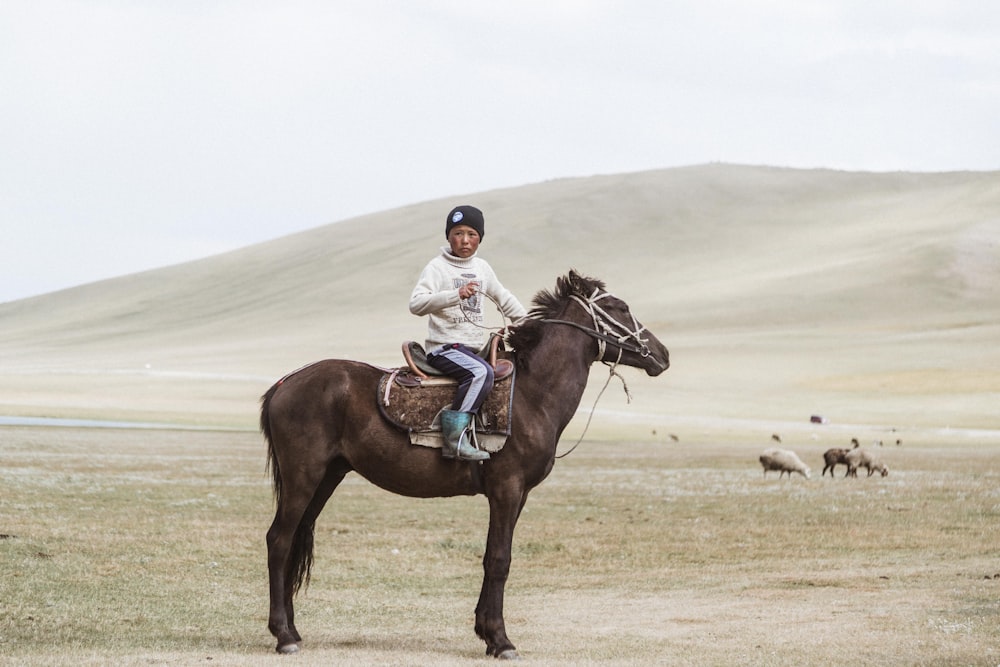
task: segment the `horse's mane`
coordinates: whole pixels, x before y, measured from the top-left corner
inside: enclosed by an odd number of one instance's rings
[[[527,317],[508,329],[507,341],[518,354],[516,360],[519,367],[525,367],[529,361],[532,352],[542,338],[544,327],[542,320],[557,318],[561,316],[568,300],[575,295],[584,298],[589,298],[596,289],[605,290],[605,284],[597,279],[584,277],[572,270],[567,275],[557,278],[555,290],[541,290],[534,297]]]

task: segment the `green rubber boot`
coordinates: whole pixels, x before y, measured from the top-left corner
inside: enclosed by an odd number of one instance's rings
[[[440,422],[444,439],[442,450],[442,456],[447,459],[456,459],[464,461],[484,461],[490,458],[487,452],[477,449],[470,444],[468,434],[472,427],[474,415],[468,412],[461,412],[447,409],[440,412]]]

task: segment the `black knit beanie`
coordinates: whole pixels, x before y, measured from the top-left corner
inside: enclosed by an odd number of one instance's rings
[[[460,205],[451,210],[447,217],[446,224],[445,235],[447,240],[452,228],[458,225],[464,225],[472,228],[476,230],[481,240],[484,236],[484,217],[482,211],[475,207],[468,205]]]

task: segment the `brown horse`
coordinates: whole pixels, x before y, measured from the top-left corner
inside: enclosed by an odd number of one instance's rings
[[[277,652],[298,652],[301,638],[294,625],[293,596],[308,581],[312,564],[315,521],[345,475],[353,470],[372,483],[394,493],[421,498],[484,494],[488,499],[490,515],[481,592],[475,612],[475,632],[485,641],[487,655],[513,660],[519,656],[506,633],[503,615],[504,589],[509,571],[514,529],[530,491],[547,477],[554,464],[558,440],[579,406],[593,361],[620,363],[642,369],[654,377],[669,368],[668,350],[632,316],[626,303],[607,292],[603,282],[571,273],[557,280],[556,291],[536,294],[530,314],[507,331],[517,374],[513,403],[511,433],[503,449],[481,464],[444,459],[436,449],[410,445],[408,435],[383,419],[376,403],[377,388],[385,370],[358,361],[323,360],[292,373],[271,387],[262,398],[261,428],[268,445],[277,513],[267,534],[270,599],[269,629],[277,639]]]

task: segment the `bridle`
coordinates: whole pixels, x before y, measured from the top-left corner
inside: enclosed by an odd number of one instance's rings
[[[624,379],[616,370],[625,351],[640,355],[644,359],[652,354],[646,341],[640,334],[647,329],[640,325],[632,314],[632,329],[615,319],[600,306],[598,302],[613,295],[596,287],[594,292],[587,298],[574,294],[569,297],[581,306],[591,317],[594,323],[593,328],[571,321],[551,318],[537,319],[541,322],[565,325],[579,330],[598,341],[598,354],[596,358],[610,368],[608,379],[596,398],[588,420],[578,440],[567,452],[553,456],[557,459],[572,453],[585,437],[598,402],[614,376],[621,380],[628,402],[631,402],[631,394]],[[618,348],[617,359],[612,363],[604,359],[608,343]],[[500,309],[496,300],[483,293],[487,297]]]
[[[569,297],[581,306],[590,316],[594,323],[593,328],[571,321],[551,318],[537,319],[541,322],[566,325],[580,330],[598,341],[597,361],[603,361],[607,351],[607,343],[617,347],[619,351],[615,364],[619,363],[623,352],[629,352],[637,354],[644,358],[649,357],[651,353],[646,340],[639,335],[647,329],[640,325],[634,316],[630,314],[632,321],[632,329],[619,322],[598,305],[599,300],[614,296],[608,292],[602,292],[600,288],[596,288],[590,297],[586,298],[574,294]],[[462,314],[470,324],[483,329],[493,329],[474,322],[468,317],[463,308]],[[499,302],[487,294],[481,293],[487,297],[500,310]]]
[[[646,339],[641,338],[641,333],[647,329],[640,325],[633,314],[631,329],[609,315],[598,303],[602,299],[614,296],[607,292],[601,292],[597,287],[588,299],[577,295],[571,295],[572,299],[584,308],[591,317],[594,324],[592,328],[567,320],[542,318],[542,322],[566,325],[582,331],[598,341],[598,351],[597,360],[604,361],[608,344],[618,347],[618,358],[614,363],[619,363],[623,352],[632,352],[644,358],[651,354]]]

